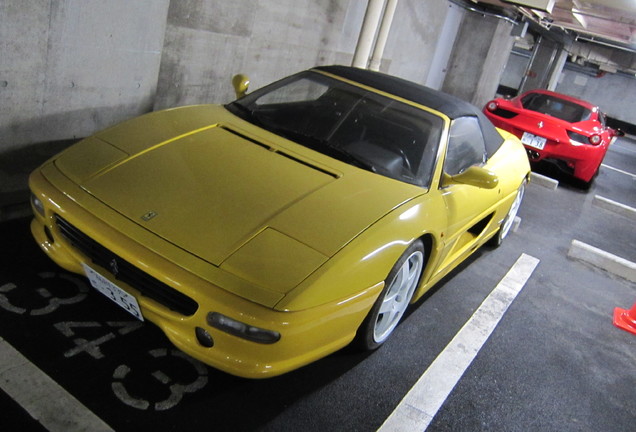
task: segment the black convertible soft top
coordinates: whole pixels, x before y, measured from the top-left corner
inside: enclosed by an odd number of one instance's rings
[[[473,105],[452,95],[423,86],[407,80],[381,73],[359,68],[336,65],[337,66],[321,66],[313,69],[326,72],[402,98],[433,109],[442,113],[452,119],[467,116],[474,116],[478,118],[484,137],[489,158],[503,144],[503,138],[492,124],[480,110]]]

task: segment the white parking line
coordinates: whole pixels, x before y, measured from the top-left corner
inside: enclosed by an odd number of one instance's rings
[[[111,428],[60,386],[23,356],[8,343],[0,337],[0,388],[27,411],[30,415],[47,429],[53,432],[97,431],[112,432]]]
[[[616,143],[615,142],[612,146],[612,148],[619,148],[626,151],[636,153],[636,150],[632,149],[633,148],[628,148],[624,146],[620,145]]]
[[[437,412],[497,325],[512,302],[516,297],[538,264],[539,260],[523,253],[514,265],[448,345],[438,356],[379,429],[378,432],[401,431],[424,431],[428,426]]]
[[[633,174],[629,172],[616,168],[610,166],[605,164],[601,164],[602,167],[618,172],[632,177],[634,179],[636,179],[636,174]]]

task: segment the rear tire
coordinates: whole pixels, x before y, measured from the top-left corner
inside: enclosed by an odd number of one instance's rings
[[[600,165],[599,167],[594,174],[591,179],[587,182],[580,180],[580,183],[581,189],[585,190],[589,190],[591,188],[599,174],[600,169]]]
[[[385,285],[374,305],[358,330],[354,343],[359,347],[365,350],[374,350],[384,343],[389,337],[398,324],[409,304],[421,278],[425,260],[425,251],[421,240],[416,240],[407,249],[395,264],[385,280]]]
[[[489,245],[493,247],[498,247],[502,244],[504,239],[508,236],[518,212],[525,192],[525,187],[526,181],[524,180],[518,189],[517,194],[514,200],[508,213],[502,222],[499,229],[494,237],[489,241]]]

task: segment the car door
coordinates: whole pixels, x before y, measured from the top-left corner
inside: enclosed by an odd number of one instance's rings
[[[478,241],[486,229],[492,221],[495,207],[502,195],[499,188],[488,189],[466,184],[446,183],[441,181],[440,191],[446,207],[448,219],[447,229],[444,235],[445,255],[441,270],[464,258],[478,246]],[[446,176],[453,176],[460,174],[473,165],[487,167],[487,154],[483,137],[478,119],[472,116],[467,116],[454,119],[451,124],[443,169]]]

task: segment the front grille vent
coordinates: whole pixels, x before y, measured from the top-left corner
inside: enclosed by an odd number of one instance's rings
[[[64,238],[95,264],[107,270],[111,268],[114,261],[118,270],[115,278],[138,290],[142,295],[152,299],[172,310],[186,316],[192,316],[198,308],[198,304],[194,300],[153,277],[121,258],[86,235],[81,231],[58,215],[55,218],[57,227]]]

